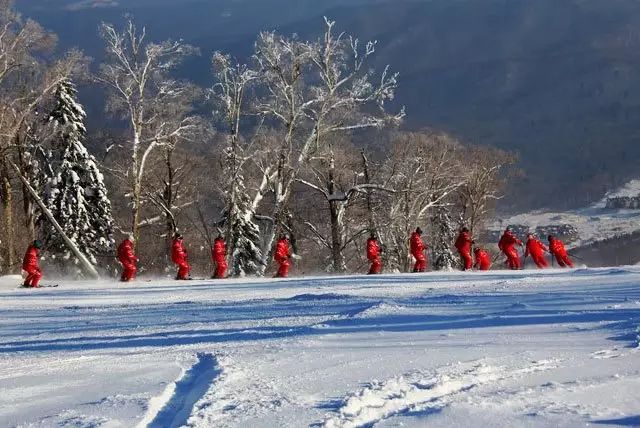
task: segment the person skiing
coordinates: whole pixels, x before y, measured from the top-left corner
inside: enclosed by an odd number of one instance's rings
[[[507,262],[508,266],[511,270],[519,270],[521,266],[520,258],[517,250],[515,246],[523,246],[522,241],[517,238],[513,233],[509,227],[507,227],[498,244],[499,249],[504,253],[507,258]]]
[[[226,273],[228,266],[226,258],[227,254],[227,250],[226,243],[222,235],[218,235],[218,237],[214,241],[214,245],[212,251],[212,257],[214,262],[216,266],[215,271],[213,278],[218,279],[222,279],[226,277]]]
[[[278,263],[279,267],[277,273],[274,277],[282,278],[286,278],[288,274],[291,264],[290,260],[291,256],[291,253],[289,245],[289,240],[287,235],[283,233],[277,242],[276,246],[276,250],[274,254],[274,260]]]
[[[555,257],[558,264],[561,268],[568,267],[573,268],[574,266],[568,255],[567,251],[563,242],[552,235],[548,235],[549,246],[549,250],[553,257]]]
[[[473,265],[473,261],[471,253],[472,247],[474,243],[473,239],[471,237],[469,229],[466,227],[462,227],[462,228],[455,243],[455,247],[458,251],[461,258],[463,271],[472,269]]]
[[[368,274],[377,274],[381,273],[382,268],[381,257],[380,259],[381,248],[379,243],[375,234],[372,233],[370,237],[367,241],[367,258],[371,264]]]
[[[538,239],[530,232],[527,236],[526,248],[525,255],[524,254],[525,259],[530,255],[536,266],[540,269],[548,268],[548,264],[543,253],[548,252],[548,248]]]
[[[123,271],[121,277],[121,282],[127,282],[131,281],[135,278],[137,270],[137,264],[140,260],[134,255],[133,244],[133,236],[130,236],[126,239],[118,246],[117,253],[118,260],[119,260],[123,267]]]
[[[172,249],[171,254],[172,260],[177,266],[177,273],[176,280],[186,280],[190,279],[189,274],[191,269],[188,260],[187,251],[184,245],[183,236],[179,233],[175,233],[172,245]]]
[[[413,272],[425,272],[427,267],[427,258],[425,252],[427,248],[422,239],[422,231],[420,227],[417,227],[415,231],[412,234],[410,240],[410,250],[411,254],[416,260],[414,267]]]
[[[27,274],[23,286],[29,288],[39,288],[38,284],[42,277],[42,272],[39,266],[39,251],[42,247],[41,241],[36,240],[28,247],[23,260],[22,268]]]
[[[474,251],[475,259],[475,263],[474,267],[482,271],[486,271],[490,270],[491,266],[491,262],[492,262],[490,254],[484,249],[480,248],[476,248]]]

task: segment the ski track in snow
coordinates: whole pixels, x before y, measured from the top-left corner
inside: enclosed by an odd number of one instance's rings
[[[185,425],[197,401],[201,399],[221,372],[216,359],[213,355],[200,352],[197,356],[197,362],[181,375],[180,379],[170,385],[161,395],[150,400],[148,413],[139,424],[137,428],[177,428]]]
[[[371,426],[391,416],[415,411],[424,412],[429,409],[439,409],[454,399],[456,394],[463,393],[484,384],[513,378],[535,372],[553,369],[557,365],[552,361],[533,362],[522,369],[510,370],[504,367],[487,365],[482,363],[476,364],[468,369],[456,367],[452,369],[443,370],[434,377],[419,373],[412,373],[383,382],[374,381],[368,386],[356,393],[346,398],[343,405],[338,411],[338,415],[327,418],[320,426],[324,428],[353,428]]]

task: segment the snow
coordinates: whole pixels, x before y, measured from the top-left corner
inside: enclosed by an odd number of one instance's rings
[[[501,231],[508,225],[526,225],[532,230],[538,227],[543,227],[553,225],[572,225],[577,229],[579,238],[568,245],[571,249],[618,236],[622,236],[640,231],[640,209],[605,209],[607,198],[620,197],[636,197],[640,195],[640,180],[632,180],[620,188],[606,194],[604,198],[590,206],[580,209],[562,212],[542,211],[534,211],[511,216],[489,226],[490,230]]]
[[[609,269],[407,274],[313,277],[286,280],[254,279],[179,282],[163,279],[130,283],[59,281],[59,288],[18,289],[19,277],[0,278],[0,426],[221,427],[493,426],[569,427],[596,424],[637,425],[639,421],[640,355],[640,266]]]

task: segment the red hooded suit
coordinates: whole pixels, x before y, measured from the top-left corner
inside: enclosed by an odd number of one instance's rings
[[[172,261],[178,266],[177,280],[188,280],[190,271],[190,266],[188,262],[187,252],[184,246],[184,242],[182,238],[177,238],[173,240],[172,249]]]
[[[573,264],[569,257],[564,245],[564,243],[560,240],[553,237],[549,239],[549,247],[551,254],[555,257],[557,262],[560,267],[569,267],[574,268]]]
[[[548,251],[548,248],[539,240],[532,236],[527,239],[526,245],[525,258],[530,255],[532,259],[538,268],[543,269],[549,266],[545,258],[544,253]]]
[[[520,259],[516,246],[522,246],[522,242],[509,230],[506,230],[500,240],[498,244],[499,249],[506,255],[507,259],[507,263],[510,269],[515,270],[519,270],[521,266]]]
[[[471,250],[473,241],[468,231],[461,231],[455,243],[455,246],[458,251],[462,261],[463,270],[469,270],[473,267],[473,262],[471,254]]]
[[[275,261],[279,264],[279,268],[276,276],[282,278],[287,278],[289,270],[291,265],[290,260],[291,253],[289,247],[289,240],[284,237],[279,239],[276,245],[276,250],[274,256]]]
[[[33,245],[28,247],[23,260],[22,269],[27,272],[27,276],[24,283],[24,287],[38,287],[38,284],[42,277],[42,273],[39,267],[39,250]]]
[[[121,281],[125,282],[130,281],[134,279],[137,271],[137,265],[138,259],[135,255],[133,249],[133,244],[131,240],[125,239],[119,246],[117,250],[117,255],[118,259],[123,266],[123,271],[121,277]]]
[[[218,279],[222,279],[226,277],[226,273],[228,266],[227,262],[226,257],[227,250],[225,240],[221,237],[215,238],[214,245],[212,251],[212,257],[216,267],[214,275],[214,278]]]
[[[414,272],[425,272],[427,265],[427,258],[425,253],[426,247],[422,240],[421,235],[417,230],[411,235],[410,242],[410,250],[412,255],[416,260],[414,267]]]
[[[475,258],[475,267],[482,271],[486,271],[490,270],[491,266],[491,262],[492,262],[490,254],[485,250],[480,248],[476,248],[474,252]]]
[[[380,274],[382,267],[380,256],[380,246],[376,238],[372,237],[367,240],[367,258],[371,264],[369,274]]]

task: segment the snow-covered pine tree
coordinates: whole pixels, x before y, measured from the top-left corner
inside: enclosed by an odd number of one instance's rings
[[[45,204],[71,240],[93,265],[97,265],[97,256],[112,252],[114,245],[111,205],[104,182],[103,176],[99,170],[96,160],[87,150],[83,143],[86,133],[84,122],[86,115],[82,107],[76,100],[77,90],[71,81],[64,81],[58,87],[55,94],[55,106],[49,117],[54,127],[55,137],[53,141],[53,160],[52,164],[54,175],[49,182],[45,194]],[[57,232],[50,228],[44,228],[45,241],[48,251],[65,261],[74,257]]]
[[[229,225],[228,232],[228,245],[231,251],[232,276],[242,277],[249,275],[258,275],[262,272],[261,265],[262,257],[260,227],[255,223],[254,214],[251,208],[251,201],[247,193],[242,172],[235,167],[237,160],[237,147],[229,146],[226,151],[225,175],[228,179],[225,188],[229,202],[229,207],[225,216],[225,222]]]
[[[234,210],[235,215],[231,218],[232,224],[231,230],[232,254],[232,273],[234,276],[243,277],[247,275],[258,275],[261,271],[261,267],[262,253],[260,249],[261,237],[259,228],[253,220],[253,212],[249,209],[250,205],[250,200],[244,191],[238,193],[237,198],[239,199]]]
[[[432,218],[432,230],[434,235],[434,239],[432,247],[433,255],[433,266],[435,270],[453,270],[458,264],[458,259],[453,255],[452,247],[456,234],[456,228],[447,207],[443,206],[438,206],[435,210],[434,216]]]

